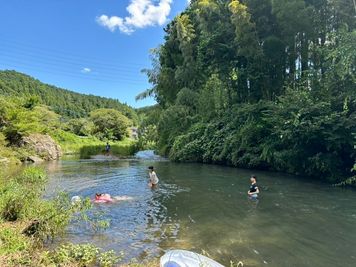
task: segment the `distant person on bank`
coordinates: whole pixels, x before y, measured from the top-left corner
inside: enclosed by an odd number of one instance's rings
[[[109,155],[111,147],[109,143],[107,142],[105,149],[107,155],[108,153]]]
[[[159,180],[155,171],[154,172],[154,168],[155,167],[151,166],[147,169],[149,169],[149,178],[150,176],[149,183],[149,187],[153,188],[156,187],[159,181]]]
[[[250,179],[251,185],[249,191],[247,192],[249,197],[252,199],[256,199],[258,198],[258,194],[260,193],[259,189],[257,185],[257,180],[255,175],[252,175]]]

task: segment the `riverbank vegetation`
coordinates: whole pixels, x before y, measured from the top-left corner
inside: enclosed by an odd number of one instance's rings
[[[115,100],[79,94],[44,84],[28,76],[12,71],[0,71],[0,123],[0,161],[3,163],[24,161],[31,155],[37,154],[34,149],[25,146],[22,138],[35,134],[50,135],[62,148],[64,154],[80,154],[83,147],[105,147],[106,142],[110,142],[113,148],[112,153],[121,156],[117,153],[125,152],[122,156],[127,156],[128,152],[133,153],[137,146],[135,140],[129,139],[130,133],[130,127],[138,124],[138,117],[135,110]]]
[[[356,81],[355,72],[356,52],[353,46],[356,42],[355,11],[352,1],[268,0],[225,1],[209,0],[194,0],[187,9],[167,25],[164,45],[153,51],[153,68],[146,72],[153,87],[137,97],[154,96],[159,104],[160,114],[153,113],[151,121],[155,121],[157,136],[155,141],[161,154],[168,155],[172,160],[212,163],[259,169],[280,171],[317,178],[334,182],[340,182],[353,175],[351,170],[355,162],[356,104]]]

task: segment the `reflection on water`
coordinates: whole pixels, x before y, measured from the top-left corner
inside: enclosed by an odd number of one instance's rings
[[[332,188],[326,185],[279,174],[255,172],[262,192],[259,201],[248,200],[246,193],[249,187],[250,171],[225,167],[196,164],[176,164],[165,161],[150,161],[148,157],[144,160],[131,160],[115,161],[71,160],[52,163],[48,165],[51,179],[47,189],[47,196],[52,195],[56,190],[65,189],[71,196],[76,195],[92,197],[97,192],[132,196],[134,200],[111,204],[96,205],[95,210],[103,212],[111,224],[110,228],[101,233],[93,233],[84,228],[74,226],[70,228],[66,239],[76,242],[91,242],[105,249],[112,249],[126,252],[126,259],[160,256],[167,249],[186,249],[198,252],[207,251],[211,257],[228,266],[230,260],[242,260],[246,266],[356,266],[356,192]],[[154,190],[149,189],[147,185],[148,181],[147,168],[150,164],[155,166],[160,180],[160,186]]]

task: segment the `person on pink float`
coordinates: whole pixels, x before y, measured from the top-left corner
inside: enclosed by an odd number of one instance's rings
[[[93,202],[96,203],[111,203],[115,202],[128,200],[132,200],[132,197],[126,196],[119,196],[111,197],[111,195],[110,194],[100,193],[96,193]]]

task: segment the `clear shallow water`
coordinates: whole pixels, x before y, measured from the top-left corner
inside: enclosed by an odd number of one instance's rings
[[[252,171],[225,167],[197,164],[178,164],[165,161],[150,161],[148,157],[143,156],[140,160],[101,161],[85,160],[68,160],[52,163],[48,166],[50,181],[47,187],[47,196],[52,195],[57,190],[66,190],[72,196],[76,195],[93,197],[96,192],[104,192],[113,195],[125,195],[133,197],[133,200],[112,204],[95,205],[95,210],[102,212],[112,225],[102,233],[95,233],[83,227],[71,227],[65,239],[75,242],[92,242],[102,248],[125,252],[125,259],[155,257],[159,256],[169,249],[186,249],[198,252],[206,251],[214,259],[229,267],[230,260],[242,260],[245,266],[273,266],[277,267],[302,266],[356,266],[356,191],[344,190],[323,184],[276,173],[255,172],[262,192],[259,203],[249,201],[246,196]],[[155,166],[161,183],[158,189],[152,190],[147,187],[148,180],[147,169],[150,164]]]

